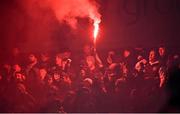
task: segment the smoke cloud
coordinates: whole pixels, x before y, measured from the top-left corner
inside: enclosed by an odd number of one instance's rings
[[[46,4],[45,6],[50,8],[55,14],[56,18],[58,19],[60,23],[64,23],[64,22],[71,26],[71,27],[75,29],[78,22],[78,18],[88,18],[93,21],[99,23],[100,23],[101,19],[100,21],[101,16],[99,12],[98,11],[99,7],[98,3],[94,0],[43,0],[40,2],[38,3],[42,4],[41,2],[46,2]]]
[[[73,33],[75,28],[77,27],[78,23],[81,19],[89,20],[91,24],[95,23],[100,22],[101,14],[98,12],[99,8],[99,4],[94,0],[2,0],[0,6],[1,12],[0,25],[1,34],[0,32],[1,40],[2,38],[4,43],[0,42],[5,47],[16,45],[24,49],[29,50],[37,50],[37,51],[46,49],[48,50],[52,49],[52,50],[61,48],[68,47],[69,43],[71,47],[73,43],[70,44],[68,38],[72,38]],[[84,31],[84,33],[80,34],[78,38],[84,35],[88,31]],[[69,35],[67,32],[72,28],[73,28]],[[71,27],[64,26],[64,23]],[[75,37],[72,42],[76,41]],[[79,22],[79,26],[83,23]]]
[[[38,6],[45,9],[49,9],[53,12],[57,19],[60,23],[65,23],[69,25],[73,28],[75,29],[79,18],[87,18],[91,20],[89,21],[93,21],[96,23],[100,23],[101,19],[101,15],[98,10],[99,10],[99,4],[95,1],[97,0],[23,0],[18,0],[21,5],[22,3],[26,10],[27,8],[28,10],[30,15],[31,15],[34,9],[34,7]],[[27,5],[24,5],[25,4]]]

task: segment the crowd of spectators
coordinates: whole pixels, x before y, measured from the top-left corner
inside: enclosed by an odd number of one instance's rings
[[[153,49],[145,50],[141,48],[135,49],[125,49],[120,53],[113,50],[109,51],[106,56],[100,56],[97,50],[90,45],[85,45],[81,54],[78,53],[74,54],[69,50],[57,53],[53,55],[46,52],[38,53],[23,53],[17,48],[13,48],[12,53],[3,58],[0,63],[0,112],[59,112],[63,113],[74,112],[148,112],[171,111],[177,109],[173,109],[168,105],[170,97],[174,92],[178,97],[178,86],[180,85],[173,86],[175,90],[172,93],[167,91],[167,84],[169,88],[168,80],[171,79],[171,74],[175,73],[176,76],[179,72],[180,66],[180,58],[178,53],[169,53],[167,48],[163,46]]]

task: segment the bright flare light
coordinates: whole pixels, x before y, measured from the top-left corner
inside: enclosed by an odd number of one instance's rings
[[[95,45],[96,41],[98,35],[99,29],[99,25],[100,21],[95,21],[94,24],[94,35],[93,33],[94,39],[94,43]]]

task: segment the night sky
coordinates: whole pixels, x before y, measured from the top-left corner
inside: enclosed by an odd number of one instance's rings
[[[102,15],[102,20],[100,34],[98,40],[98,44],[99,48],[107,49],[111,48],[130,47],[142,46],[145,47],[152,47],[157,46],[160,44],[164,44],[171,47],[179,47],[180,37],[180,0],[98,0],[100,6],[100,11]],[[81,48],[83,44],[91,40],[92,24],[86,19],[79,19],[78,30],[73,30],[65,24],[60,24],[54,15],[50,10],[46,9],[39,8],[38,5],[33,4],[33,6],[24,0],[0,0],[0,39],[1,50],[8,49],[8,48],[17,46],[27,51],[56,50],[63,48],[77,49],[77,50]]]

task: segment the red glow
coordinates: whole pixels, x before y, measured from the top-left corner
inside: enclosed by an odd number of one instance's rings
[[[94,24],[94,31],[93,35],[94,39],[94,45],[96,42],[99,31],[99,25],[100,21],[95,21]]]

